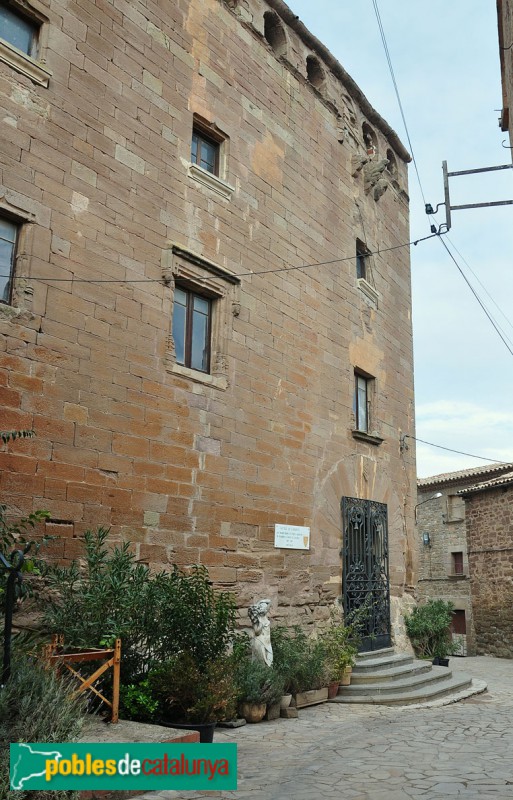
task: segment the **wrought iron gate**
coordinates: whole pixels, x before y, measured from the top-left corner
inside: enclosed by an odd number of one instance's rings
[[[364,621],[361,651],[376,650],[391,645],[389,582],[387,505],[373,501],[344,497],[342,501],[343,535],[343,583],[344,611],[346,616],[368,602],[369,612]]]

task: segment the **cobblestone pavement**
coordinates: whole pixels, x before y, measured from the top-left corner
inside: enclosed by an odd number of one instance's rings
[[[454,668],[488,681],[488,692],[455,704],[433,708],[393,708],[366,706],[325,704],[300,711],[299,719],[248,725],[236,730],[216,730],[216,742],[234,742],[238,743],[239,789],[235,792],[153,792],[142,796],[150,800],[175,800],[217,798],[240,800],[378,800],[457,800],[513,800],[513,661],[486,657],[453,659]]]

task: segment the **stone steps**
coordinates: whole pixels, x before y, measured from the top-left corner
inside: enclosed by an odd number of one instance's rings
[[[472,677],[464,673],[453,673],[451,668],[433,666],[430,662],[417,660],[406,654],[397,654],[391,647],[383,650],[359,655],[353,671],[352,682],[349,687],[340,687],[337,697],[330,701],[340,703],[363,703],[389,705],[403,705],[428,703],[443,698],[450,698],[466,691],[471,692]]]

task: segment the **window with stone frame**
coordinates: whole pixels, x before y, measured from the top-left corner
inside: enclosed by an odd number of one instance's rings
[[[464,575],[464,556],[463,551],[453,551],[451,554],[451,575]]]
[[[229,384],[228,346],[233,333],[233,320],[240,312],[239,291],[240,279],[232,272],[174,243],[170,243],[163,251],[163,275],[165,283],[171,290],[170,304],[171,326],[166,362],[168,370],[197,382],[210,385],[225,390]]]
[[[220,152],[221,142],[213,138],[196,125],[193,129],[191,147],[191,162],[214,175],[219,176]]]
[[[51,74],[45,64],[45,56],[49,23],[46,13],[46,8],[37,0],[0,0],[0,61],[7,64],[15,70],[27,76],[34,82],[47,87]]]
[[[463,521],[465,518],[465,502],[463,498],[457,494],[447,495],[447,521],[452,522]]]
[[[356,430],[361,432],[368,433],[370,429],[371,395],[371,389],[372,379],[356,371],[355,376],[354,410]]]
[[[356,275],[357,279],[362,279],[367,280],[367,261],[369,253],[368,249],[364,243],[357,239],[356,242]]]
[[[172,333],[175,347],[176,363],[186,367],[208,373],[210,369],[211,335],[212,299],[189,289],[185,285],[176,284],[174,292]]]
[[[11,219],[3,215],[0,215],[0,303],[8,305],[12,304],[14,274],[15,268],[17,247],[20,225]]]

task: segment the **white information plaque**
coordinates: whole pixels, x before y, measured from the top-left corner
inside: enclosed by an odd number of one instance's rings
[[[274,546],[278,548],[305,550],[309,550],[310,546],[310,528],[306,527],[277,524],[275,526],[275,537]]]

